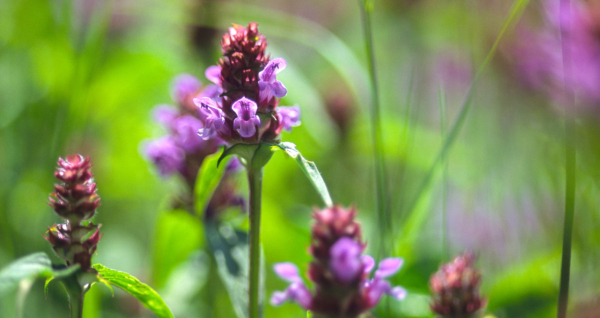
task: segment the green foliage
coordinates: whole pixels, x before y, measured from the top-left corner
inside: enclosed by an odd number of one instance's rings
[[[286,154],[292,158],[297,162],[301,169],[317,191],[326,206],[332,206],[333,203],[326,185],[315,163],[311,161],[306,160],[296,148],[294,144],[290,142],[282,142],[273,145],[285,151]]]
[[[162,212],[157,220],[154,240],[153,255],[153,265],[152,280],[155,286],[159,289],[163,287],[169,276],[176,267],[187,259],[191,252],[195,251],[203,245],[204,239],[203,229],[202,225],[197,217],[184,210],[175,210]]]
[[[173,315],[167,305],[158,294],[150,287],[129,274],[108,268],[100,264],[94,264],[93,268],[97,270],[102,279],[124,290],[139,300],[145,307],[149,309],[160,318],[173,318]]]
[[[18,285],[20,281],[27,279],[43,278],[47,278],[45,285],[46,287],[52,279],[62,279],[71,276],[79,270],[79,265],[68,267],[53,267],[50,260],[46,254],[42,252],[38,252],[21,258],[11,263],[0,271],[0,295],[1,295],[11,290]]]
[[[214,191],[217,187],[223,176],[228,163],[221,164],[222,154],[216,153],[205,158],[200,168],[194,189],[195,193],[194,206],[196,215],[202,216],[211,198]]]

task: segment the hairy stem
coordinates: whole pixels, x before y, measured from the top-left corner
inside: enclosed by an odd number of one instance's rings
[[[83,309],[84,293],[85,293],[83,289],[77,280],[78,279],[74,276],[70,277],[64,281],[64,285],[67,291],[69,298],[70,308],[71,314],[71,318],[82,318],[83,314]]]
[[[376,193],[378,217],[378,221],[380,233],[380,251],[384,256],[386,253],[385,241],[392,226],[390,213],[388,205],[388,195],[383,148],[382,149],[383,137],[380,119],[380,108],[376,70],[376,65],[374,53],[371,23],[371,13],[372,1],[368,0],[359,0],[359,5],[361,9],[362,23],[365,39],[365,45],[367,56],[371,90],[371,123],[373,150],[375,165]]]
[[[249,212],[250,223],[249,238],[250,257],[249,264],[249,318],[259,318],[259,312],[260,258],[260,230],[261,208],[261,197],[263,172],[263,168],[255,169],[251,167],[247,167],[248,174],[250,207]]]

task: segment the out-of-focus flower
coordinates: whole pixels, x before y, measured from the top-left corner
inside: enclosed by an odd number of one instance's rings
[[[188,74],[182,74],[177,76],[174,80],[172,95],[173,100],[179,103],[184,103],[189,97],[194,96],[199,93],[202,86],[202,84],[197,78],[192,75]]]
[[[544,91],[561,105],[565,105],[565,80],[579,99],[578,108],[590,107],[595,108],[600,107],[600,43],[600,37],[598,36],[600,28],[600,5],[575,2],[572,7],[570,19],[561,21],[558,5],[548,5],[548,19],[546,27],[540,31],[525,30],[521,32],[521,40],[515,51],[517,71],[523,81],[533,89]],[[565,78],[560,36],[561,26],[565,29],[570,47],[572,66],[567,78]]]
[[[479,287],[481,283],[481,274],[474,267],[474,257],[473,253],[466,253],[456,257],[452,262],[442,265],[439,271],[432,275],[430,279],[430,286],[433,296],[432,310],[442,317],[470,317],[476,313],[485,306],[486,302],[485,298],[481,297],[479,293]]]
[[[159,171],[162,176],[167,176],[181,170],[185,159],[185,153],[181,148],[177,147],[171,136],[166,136],[149,143],[146,147],[145,152],[147,157],[152,161]]]
[[[100,204],[95,183],[93,181],[93,176],[90,170],[91,166],[89,158],[85,158],[80,155],[71,155],[65,159],[59,158],[55,176],[61,182],[54,185],[55,192],[50,195],[49,204],[57,214],[66,220],[66,224],[57,224],[48,229],[46,238],[53,246],[54,251],[70,265],[79,264],[82,270],[89,271],[91,266],[91,258],[96,249],[98,242],[102,236],[99,232],[100,226],[89,223],[83,226],[82,221],[92,218]]]
[[[287,131],[291,131],[293,127],[297,127],[301,124],[300,119],[300,110],[298,106],[285,107],[281,106],[282,107],[275,108],[283,129]]]
[[[334,206],[314,213],[315,222],[312,228],[312,241],[310,252],[314,258],[310,265],[308,276],[315,286],[315,291],[314,295],[308,290],[299,274],[297,267],[291,263],[281,263],[275,265],[274,270],[283,279],[291,283],[285,291],[276,292],[272,295],[271,304],[279,305],[287,301],[294,301],[304,308],[320,315],[335,317],[357,317],[377,305],[383,295],[387,294],[401,300],[406,296],[406,292],[401,286],[393,287],[384,279],[398,272],[402,264],[402,260],[398,258],[389,258],[381,261],[374,275],[370,277],[375,265],[373,258],[367,255],[362,255],[365,245],[361,241],[361,233],[360,224],[354,220],[356,212],[353,208],[347,210],[339,206]]]

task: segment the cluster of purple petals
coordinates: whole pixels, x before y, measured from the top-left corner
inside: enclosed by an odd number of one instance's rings
[[[275,129],[262,125],[259,108],[259,104],[271,101],[274,97],[279,98],[284,97],[287,93],[287,89],[275,76],[286,67],[286,61],[280,57],[269,61],[259,75],[259,97],[258,101],[245,96],[233,102],[231,108],[232,112],[224,111],[221,96],[224,92],[221,86],[220,74],[222,69],[218,66],[212,66],[207,69],[206,76],[216,84],[209,86],[205,91],[210,87],[209,93],[196,96],[192,101],[199,109],[203,125],[196,133],[204,140],[209,140],[218,137],[231,143],[239,141],[240,137],[244,139],[253,139],[249,142],[258,142],[266,129],[271,128],[279,133],[282,129],[288,131],[300,124],[300,110],[298,106],[288,107],[278,107],[273,111],[264,110],[262,114],[266,117],[277,116],[277,121],[267,122],[268,126],[279,125]]]
[[[385,279],[397,273],[403,264],[403,260],[399,258],[388,258],[381,261],[375,273],[371,276],[376,263],[370,255],[362,255],[363,246],[352,238],[342,236],[330,249],[329,267],[338,282],[342,285],[352,283],[358,279],[360,288],[359,293],[362,306],[361,313],[377,305],[383,295],[387,294],[399,300],[406,298],[406,290],[398,285],[394,287]],[[272,296],[270,301],[272,305],[277,306],[282,304],[286,301],[294,301],[307,310],[319,310],[313,307],[314,296],[306,286],[299,274],[298,268],[292,263],[279,263],[274,266],[274,271],[283,279],[291,283],[286,290],[275,292]]]
[[[560,104],[565,105],[565,80],[581,101],[581,107],[592,107],[597,108],[600,104],[600,50],[600,37],[598,36],[600,28],[600,5],[586,4],[576,2],[572,5],[570,17],[561,15],[558,3],[547,6],[548,17],[546,27],[539,31],[524,30],[520,32],[521,40],[516,50],[517,64],[518,73],[525,84],[534,89],[543,91]],[[561,28],[565,29],[570,46],[572,68],[565,79],[562,51]]]
[[[178,173],[189,179],[195,178],[193,171],[197,169],[205,156],[217,151],[220,142],[217,138],[207,141],[197,137],[197,132],[204,128],[202,113],[193,103],[193,99],[202,95],[215,96],[214,89],[217,85],[210,85],[203,88],[201,81],[189,74],[183,74],[176,77],[173,84],[172,95],[177,107],[166,105],[160,105],[155,108],[153,114],[154,120],[164,126],[169,134],[149,143],[145,146],[145,154],[156,166],[161,175],[166,176]],[[194,166],[189,168],[190,164]]]

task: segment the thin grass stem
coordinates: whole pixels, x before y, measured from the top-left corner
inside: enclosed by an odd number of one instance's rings
[[[443,158],[444,163],[443,166],[442,199],[442,226],[441,230],[442,236],[442,248],[444,255],[444,259],[449,259],[449,252],[447,215],[447,191],[448,169],[448,165],[447,158]],[[441,130],[442,140],[445,140],[447,132],[446,129],[446,112],[447,114],[446,96],[444,88],[441,82],[438,87],[438,97],[440,117],[440,124]]]
[[[566,170],[565,209],[561,270],[557,318],[567,318],[570,273],[572,240],[574,217],[575,203],[576,177],[576,126],[575,119],[566,113],[565,128],[565,148]],[[570,4],[570,0],[560,0],[561,42],[561,47],[562,51],[565,99],[566,102],[565,109],[568,113],[575,105],[574,93],[571,80],[572,70],[572,56],[570,38],[570,23],[571,19]]]
[[[376,68],[376,63],[374,54],[372,30],[371,17],[371,13],[373,4],[371,0],[359,0],[359,6],[361,9],[361,16],[365,39],[365,46],[367,55],[371,92],[371,106],[370,110],[373,151],[375,166],[376,192],[376,200],[378,220],[378,224],[380,236],[380,251],[381,255],[386,255],[387,246],[385,242],[391,229],[391,218],[388,201],[387,176],[382,145],[383,143],[383,136],[380,118],[380,106]]]

